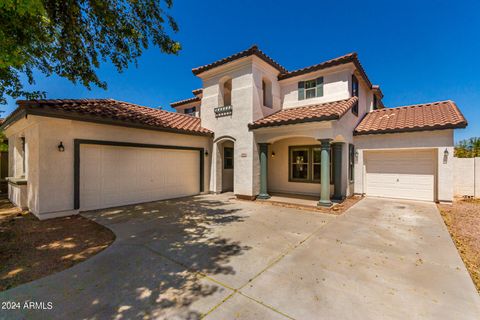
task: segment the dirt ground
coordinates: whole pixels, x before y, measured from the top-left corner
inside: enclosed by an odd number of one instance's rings
[[[463,199],[456,199],[452,205],[438,205],[444,220],[466,266],[480,294],[480,199],[473,200]]]
[[[0,197],[0,291],[5,290],[68,268],[98,253],[110,245],[114,240],[115,236],[110,230],[81,216],[74,216],[40,221],[30,213],[26,212],[14,207],[5,197]]]

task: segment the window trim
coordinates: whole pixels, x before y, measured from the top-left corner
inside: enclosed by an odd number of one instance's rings
[[[315,79],[312,79],[308,80],[304,80],[304,98],[305,100],[312,99],[317,97],[317,80]],[[314,92],[314,96],[313,97],[309,97],[307,96],[307,92],[312,92],[312,91]],[[311,83],[315,84],[311,87],[307,88],[307,83]]]
[[[352,183],[355,181],[354,177],[355,171],[355,167],[354,169],[355,163],[355,148],[354,144],[349,143],[349,163],[348,170],[349,182]]]
[[[313,152],[316,148],[321,150],[321,144],[317,144],[315,145],[294,145],[288,146],[288,182],[303,183],[308,183],[321,184],[321,175],[319,180],[314,180],[314,172],[313,167],[314,169],[313,156],[314,158]],[[292,179],[292,149],[306,149],[309,151],[308,156],[309,157],[308,161],[308,179]],[[334,162],[332,149],[331,146],[329,151],[330,155],[330,162],[329,166],[330,174],[330,185],[333,185],[333,164]]]
[[[233,170],[234,168],[234,148],[232,147],[223,147],[223,169],[226,170]],[[232,166],[227,168],[226,165],[226,161],[224,161],[228,159],[231,159],[232,161]],[[231,149],[231,157],[227,157],[225,156],[225,152],[227,149]]]
[[[352,73],[351,82],[351,91],[352,97],[356,96],[358,99],[360,90],[360,85],[358,80],[356,76],[353,74]],[[352,106],[351,110],[354,115],[358,116],[358,102]],[[356,85],[356,90],[354,91],[355,86],[353,85]]]
[[[317,77],[317,78],[298,81],[297,86],[297,99],[298,101],[314,99],[315,98],[323,97],[324,95],[324,77],[322,76]],[[307,91],[314,91],[315,93],[313,97],[307,97]],[[305,83],[310,82],[314,83],[314,86],[307,89]]]
[[[312,150],[311,146],[289,146],[289,153],[288,166],[289,182],[297,182],[310,183],[312,182],[311,171],[311,166]],[[292,155],[294,150],[306,150],[307,152],[307,160],[306,164],[307,166],[307,179],[301,179],[293,178],[292,175],[292,168],[294,164],[292,161]]]

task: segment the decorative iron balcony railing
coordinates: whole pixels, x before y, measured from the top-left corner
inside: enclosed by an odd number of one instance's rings
[[[233,110],[232,105],[226,105],[228,106],[223,106],[215,108],[214,107],[215,118],[228,116],[232,115]]]

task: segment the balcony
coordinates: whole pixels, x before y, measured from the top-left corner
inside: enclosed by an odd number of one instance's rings
[[[227,106],[223,106],[215,108],[214,109],[215,117],[217,118],[221,117],[230,116],[232,115],[233,111],[232,105],[225,105]]]

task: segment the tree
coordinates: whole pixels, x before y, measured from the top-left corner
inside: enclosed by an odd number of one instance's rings
[[[45,93],[38,91],[30,92],[24,89],[20,76],[25,74],[29,84],[34,84],[33,70],[48,75],[56,74],[75,83],[80,83],[89,89],[94,85],[105,89],[107,85],[95,74],[101,63],[110,60],[120,73],[132,63],[136,64],[143,51],[152,45],[158,47],[165,54],[177,54],[181,49],[181,45],[170,37],[170,33],[179,31],[176,21],[166,12],[173,6],[173,0],[0,0],[0,103],[6,103],[6,95],[16,98],[22,96],[28,99],[44,97]]]
[[[3,131],[0,131],[0,152],[3,152],[8,151],[8,140],[5,135]]]
[[[455,147],[455,156],[461,158],[467,158],[480,157],[480,138],[478,137],[472,137],[472,138],[464,140],[459,141]]]

